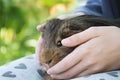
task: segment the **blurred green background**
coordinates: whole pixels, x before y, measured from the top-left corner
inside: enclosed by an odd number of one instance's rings
[[[2,65],[6,63],[24,56],[32,54],[35,52],[35,46],[39,37],[41,33],[37,31],[36,26],[43,23],[47,20],[51,18],[55,17],[62,14],[68,13],[75,8],[77,3],[76,0],[0,0],[0,65]]]

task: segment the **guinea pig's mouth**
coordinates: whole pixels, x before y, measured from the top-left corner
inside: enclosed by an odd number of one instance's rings
[[[52,61],[52,59],[51,59],[47,61],[42,64],[41,65],[44,70],[48,70],[50,68],[50,64]]]
[[[48,64],[44,63],[45,64],[41,65],[44,70],[46,71],[50,68]]]

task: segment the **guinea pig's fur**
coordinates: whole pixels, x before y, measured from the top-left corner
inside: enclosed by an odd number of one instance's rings
[[[49,20],[45,25],[44,29],[43,30],[42,36],[43,40],[43,42],[41,46],[40,59],[41,66],[47,69],[48,69],[53,66],[61,60],[67,55],[74,50],[75,47],[76,47],[78,46],[73,47],[68,47],[62,46],[61,41],[61,40],[70,36],[76,33],[78,33],[87,29],[90,27],[95,26],[95,27],[102,26],[115,26],[120,27],[120,19],[114,20],[106,19],[102,17],[95,16],[89,15],[84,15],[82,16],[78,16],[73,18],[61,20],[56,18],[54,19]],[[53,79],[45,72],[44,76],[45,80],[56,80],[54,79]]]

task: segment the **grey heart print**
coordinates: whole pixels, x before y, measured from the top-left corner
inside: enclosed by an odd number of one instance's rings
[[[21,63],[17,66],[14,67],[17,69],[27,69],[26,65],[22,63]]]
[[[11,72],[13,71],[8,71],[6,72],[1,76],[7,77],[14,78],[17,76]]]

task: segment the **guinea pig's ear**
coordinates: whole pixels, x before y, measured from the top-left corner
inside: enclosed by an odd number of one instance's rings
[[[57,26],[60,24],[61,20],[57,18],[53,18],[53,19],[47,21],[46,25],[45,26],[45,31],[47,29],[49,31],[53,31],[56,27]]]
[[[57,34],[55,33],[59,28],[59,26],[61,22],[61,20],[57,18],[53,18],[53,19],[48,20],[44,26],[43,32],[43,36],[48,36],[50,34]]]
[[[82,27],[81,28],[79,24],[71,23],[73,22],[65,22],[62,26],[61,33],[62,31],[62,33],[61,37],[64,38],[68,37],[76,33],[83,31],[84,29]]]

